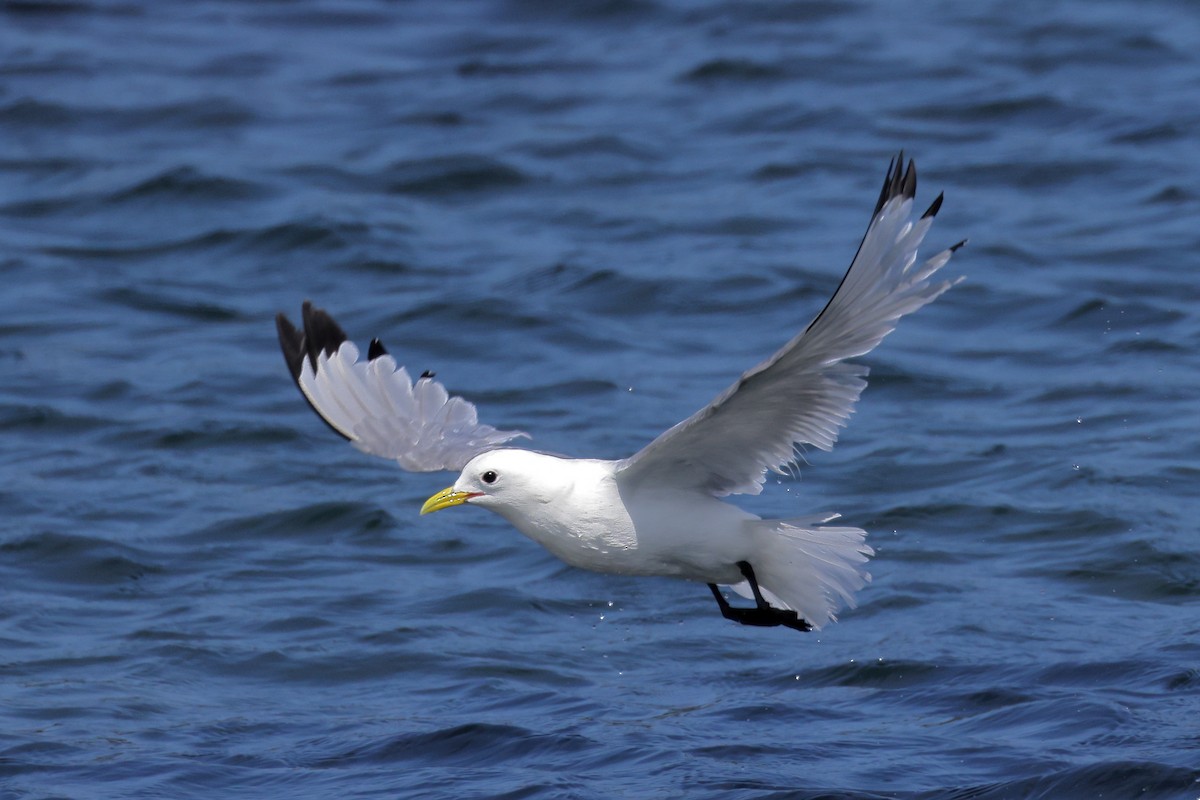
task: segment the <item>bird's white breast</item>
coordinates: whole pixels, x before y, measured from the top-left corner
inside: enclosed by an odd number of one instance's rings
[[[619,484],[615,474],[616,461],[556,459],[547,467],[553,469],[536,499],[511,507],[495,509],[515,527],[567,563],[584,569],[638,575],[661,575],[732,583],[741,579],[734,564],[747,557],[743,523],[754,516],[700,492],[662,491],[646,488],[632,490]]]
[[[546,463],[545,481],[536,496],[521,504],[495,509],[516,528],[571,565],[602,571],[623,571],[617,565],[637,550],[637,535],[631,519],[620,498],[613,475],[612,462],[553,458]]]

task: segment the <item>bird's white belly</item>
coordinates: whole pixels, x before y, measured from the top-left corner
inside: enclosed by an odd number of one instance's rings
[[[756,516],[707,495],[691,492],[672,493],[648,492],[623,497],[613,481],[602,482],[583,495],[577,492],[536,509],[524,508],[521,517],[505,515],[514,526],[568,564],[589,570],[634,575],[658,575],[721,583],[735,583],[742,580],[735,563],[749,558],[751,541],[743,526]]]

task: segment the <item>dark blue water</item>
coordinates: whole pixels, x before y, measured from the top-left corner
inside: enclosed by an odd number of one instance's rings
[[[586,1],[581,3],[300,0],[279,3],[13,0],[0,8],[0,789],[7,798],[1072,798],[1200,798],[1200,84],[1200,15],[1189,1],[935,3]],[[585,573],[564,566],[488,513],[467,510],[418,519],[418,505],[450,476],[407,474],[345,446],[301,402],[277,350],[271,318],[310,297],[331,310],[360,342],[378,334],[411,370],[427,369],[480,404],[487,422],[533,431],[536,447],[576,455],[623,457],[699,406],[806,323],[836,284],[863,230],[889,157],[902,146],[920,164],[920,199],[947,192],[931,245],[972,239],[948,270],[968,280],[911,319],[870,358],[873,380],[838,448],[747,504],[765,516],[840,510],[878,550],[859,607],[819,634],[744,628],[722,620],[703,585]]]

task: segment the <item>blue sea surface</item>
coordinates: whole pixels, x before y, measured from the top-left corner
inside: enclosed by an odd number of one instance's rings
[[[948,2],[661,0],[286,0],[9,0],[0,18],[0,798],[658,798],[963,800],[1200,797],[1200,12],[1186,0]],[[815,633],[743,627],[722,619],[703,584],[587,573],[564,565],[491,514],[469,508],[418,518],[420,503],[453,476],[407,473],[346,446],[302,402],[278,351],[272,317],[311,299],[334,314],[358,343],[377,335],[414,374],[426,369],[479,405],[484,421],[531,431],[536,448],[578,456],[624,457],[697,408],[805,326],[836,286],[865,228],[889,159],[901,148],[919,164],[919,205],[947,193],[926,252],[970,238],[946,270],[967,280],[909,319],[867,359],[872,380],[834,453],[808,452],[797,477],[772,478],[762,496],[738,500],[765,517],[834,511],[871,532],[873,580],[837,624]]]

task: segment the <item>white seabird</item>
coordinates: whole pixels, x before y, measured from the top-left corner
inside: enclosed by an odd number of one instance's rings
[[[621,460],[573,459],[501,445],[528,434],[495,429],[478,421],[474,404],[451,395],[427,373],[414,382],[377,340],[371,341],[366,362],[330,315],[305,302],[301,332],[280,313],[276,323],[285,359],[303,396],[328,425],[364,452],[395,460],[408,471],[461,470],[455,484],[427,500],[421,514],[465,504],[489,509],[570,565],[602,572],[673,577],[708,583],[724,617],[744,624],[809,630],[825,626],[870,578],[863,566],[873,553],[860,528],[828,525],[838,514],[764,520],[720,499],[728,495],[761,493],[767,470],[780,473],[794,467],[800,445],[830,450],[866,383],[867,368],[846,360],[871,352],[902,318],[937,298],[956,281],[931,281],[964,241],[918,264],[917,251],[941,205],[941,195],[915,220],[916,167],[901,156],[890,165],[875,211],[854,259],[830,301],[808,327],[693,415],[669,429],[633,456]],[[731,606],[717,586],[726,585],[756,603],[753,607]]]

